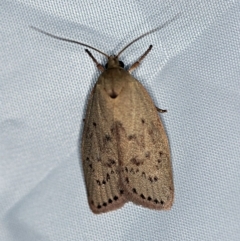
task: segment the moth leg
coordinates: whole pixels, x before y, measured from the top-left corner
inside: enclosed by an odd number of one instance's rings
[[[157,110],[159,113],[164,113],[168,111],[166,110],[161,109],[156,106],[155,106]]]
[[[140,64],[141,62],[147,55],[151,50],[152,49],[152,45],[150,45],[148,49],[147,48],[147,52],[146,50],[145,53],[141,56],[139,60],[137,61],[129,68],[128,72],[130,73],[136,69]]]
[[[103,66],[100,64],[98,62],[93,56],[89,50],[87,49],[85,49],[85,50],[90,57],[96,65],[98,69],[102,72],[105,70]]]

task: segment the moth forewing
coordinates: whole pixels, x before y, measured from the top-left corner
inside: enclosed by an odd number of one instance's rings
[[[118,136],[119,163],[122,170],[120,174],[121,180],[121,185],[125,192],[126,199],[146,207],[156,209],[168,209],[172,206],[174,189],[173,184],[172,170],[168,140],[155,106],[152,100],[144,87],[135,79],[130,75],[128,88],[124,88],[118,97],[115,101],[114,118],[116,125]]]
[[[84,173],[87,191],[89,206],[94,213],[100,213],[110,211],[120,207],[125,203],[125,199],[119,187],[120,180],[117,162],[118,158],[117,159],[118,154],[115,147],[117,143],[111,136],[111,129],[110,124],[114,122],[112,110],[113,107],[113,103],[105,101],[107,96],[101,83],[98,82],[95,86],[88,103],[84,128],[82,138],[82,157]]]
[[[90,207],[94,213],[106,212],[123,206],[125,202],[130,201],[148,208],[155,209],[168,209],[172,206],[174,190],[168,140],[156,108],[151,98],[143,86],[125,70],[117,65],[113,67],[108,63],[109,67],[101,74],[96,84],[88,105],[82,140],[82,155],[87,189]]]

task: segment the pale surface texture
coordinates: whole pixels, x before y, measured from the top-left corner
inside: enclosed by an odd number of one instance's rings
[[[107,3],[99,1],[11,1],[3,0],[1,2],[0,89],[0,240],[9,241],[56,240],[60,241],[71,240],[211,240],[240,241],[240,210],[239,206],[240,194],[240,73],[239,68],[240,48],[240,1],[207,0],[193,1],[111,1]],[[129,203],[119,210],[97,216],[89,210],[78,148],[82,130],[87,98],[99,74],[83,47],[55,40],[29,29],[27,25],[33,25],[51,33],[80,40],[100,49],[108,54],[116,53],[132,39],[145,32],[162,24],[174,16],[177,12],[182,12],[182,17],[161,31],[143,39],[124,52],[121,59],[126,65],[130,65],[153,43],[153,48],[142,64],[133,74],[147,89],[158,107],[169,111],[161,115],[170,142],[175,186],[175,200],[171,211],[154,211]],[[105,58],[96,53],[95,57],[101,62]]]

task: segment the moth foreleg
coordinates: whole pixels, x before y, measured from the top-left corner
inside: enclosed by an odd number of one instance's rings
[[[168,111],[166,110],[161,109],[156,106],[155,106],[157,110],[159,113],[164,113]]]
[[[147,48],[147,52],[146,50],[145,53],[141,56],[139,60],[134,63],[129,69],[128,72],[130,73],[139,66],[141,62],[147,55],[151,50],[152,49],[152,45],[150,45],[148,49]]]

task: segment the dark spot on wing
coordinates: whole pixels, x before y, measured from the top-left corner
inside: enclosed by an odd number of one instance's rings
[[[148,179],[152,184],[153,180],[152,177],[149,177]]]
[[[112,168],[112,166],[116,165],[116,161],[114,160],[109,158],[107,162],[106,161],[105,166],[110,167],[108,168]]]
[[[144,195],[142,194],[139,196],[143,199],[146,199]]]
[[[110,130],[113,135],[115,131],[115,128],[112,127]]]
[[[109,95],[112,99],[114,99],[118,96],[116,92],[113,90],[112,91]]]
[[[148,158],[150,158],[150,152],[149,151],[145,153],[145,157]]]
[[[133,158],[129,160],[131,161],[130,162],[135,165],[138,166],[143,164],[143,160],[138,160],[137,158]]]
[[[130,141],[134,139],[136,139],[136,135],[129,135],[128,138],[129,142]]]
[[[135,172],[133,168],[131,168],[130,171],[130,173],[135,174]]]
[[[159,159],[156,161],[160,164],[162,161],[163,160]]]
[[[111,198],[107,199],[109,200],[104,202],[103,201],[102,206],[99,202],[98,205],[96,206],[98,210],[99,209],[109,206],[108,205],[108,204],[112,204],[113,202],[118,200],[119,198],[119,197],[115,195],[112,200]],[[91,203],[91,205],[95,206],[94,203],[93,199],[90,203]],[[124,191],[122,190],[120,190],[120,194],[123,194]]]
[[[111,141],[111,137],[109,135],[105,135],[105,140],[107,141]]]

